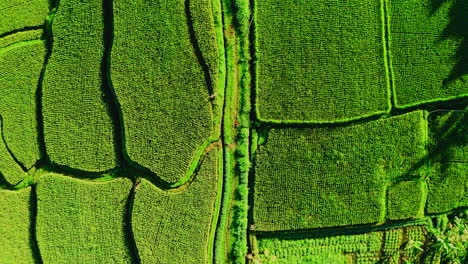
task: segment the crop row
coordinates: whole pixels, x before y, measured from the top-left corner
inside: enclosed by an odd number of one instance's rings
[[[255,163],[253,210],[253,222],[255,230],[264,231],[291,230],[369,224],[381,224],[388,220],[399,220],[421,218],[426,213],[431,215],[445,213],[467,205],[466,140],[466,111],[449,111],[430,114],[427,122],[423,111],[415,111],[403,115],[355,125],[334,127],[314,128],[285,128],[271,129],[266,138],[266,143],[258,147]]]
[[[332,263],[336,264],[355,263],[367,264],[374,263],[386,263],[393,264],[402,263],[405,261],[418,261],[421,257],[420,251],[415,250],[410,246],[411,241],[425,241],[423,226],[412,226],[401,228],[391,229],[360,234],[355,234],[341,235],[326,237],[314,237],[290,238],[286,236],[270,237],[258,237],[258,259],[263,263],[286,263],[290,264],[299,263]]]
[[[447,100],[468,95],[466,60],[466,3],[462,1],[448,1],[437,9],[427,0],[406,1],[402,0],[390,1],[360,0],[338,1],[334,0],[314,1],[301,0],[292,2],[286,1],[265,0],[254,2],[254,13],[255,63],[256,118],[262,121],[276,123],[328,123],[351,120],[389,112],[393,108],[403,108],[428,102]]]
[[[87,181],[52,173],[43,174],[33,186],[16,191],[0,190],[0,247],[2,251],[0,263],[36,263],[41,260],[45,263],[133,263],[141,261],[143,263],[208,263],[212,258],[216,213],[219,209],[218,193],[222,168],[219,163],[222,159],[221,152],[215,149],[208,154],[202,166],[189,186],[179,191],[162,191],[148,181],[143,179],[132,184],[131,180],[124,178],[117,178],[110,181]]]

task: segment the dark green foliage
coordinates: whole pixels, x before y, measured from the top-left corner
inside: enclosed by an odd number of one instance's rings
[[[445,100],[468,94],[468,76],[458,69],[462,65],[458,66],[462,51],[466,53],[466,38],[455,33],[459,31],[466,33],[468,12],[468,1],[438,1],[445,3],[436,8],[430,4],[436,0],[392,0],[388,2],[388,13],[390,24],[390,49],[396,96],[396,101],[398,108],[430,101]]]
[[[413,241],[419,241],[424,239],[423,227],[419,226],[402,228],[358,234],[342,235],[327,237],[307,237],[299,238],[275,237],[258,238],[258,245],[260,254],[257,263],[294,264],[306,263],[311,264],[346,264],[350,263],[371,264],[379,263],[392,264],[404,263],[403,260],[410,260],[415,261],[420,259],[421,253],[415,252],[406,246]]]
[[[0,35],[25,28],[34,27],[38,26],[43,25],[49,11],[49,0],[2,0],[0,3]]]
[[[77,169],[96,172],[112,169],[116,164],[116,158],[114,153],[112,121],[108,113],[107,107],[103,100],[101,64],[104,50],[103,29],[104,29],[103,18],[102,1],[92,0],[62,0],[52,23],[53,49],[45,73],[42,96],[45,145],[50,159],[53,163]]]
[[[387,218],[390,220],[400,220],[409,219],[420,218],[424,216],[424,208],[427,194],[427,190],[426,183],[421,180],[416,181],[402,181],[390,186],[388,193],[387,200],[388,198],[387,207]]]
[[[127,200],[132,184],[130,180],[121,178],[107,182],[90,182],[53,174],[48,174],[39,180],[37,187],[37,239],[44,263],[130,263],[131,259],[125,242],[124,219]]]
[[[35,263],[30,245],[32,241],[30,235],[31,230],[30,227],[30,194],[31,188],[26,188],[19,191],[0,190],[0,263],[16,263],[18,264]]]
[[[319,1],[301,0],[293,1],[255,0],[256,36],[256,69],[257,79],[256,90],[257,116],[260,120],[285,123],[306,121],[317,122],[329,122],[346,120],[389,111],[389,94],[386,76],[381,4],[374,0],[350,0],[346,1],[326,0]]]
[[[437,112],[430,114],[428,119],[429,125],[429,148],[430,158],[432,162],[468,162],[468,111],[449,111]]]
[[[143,179],[137,188],[132,215],[132,227],[139,253],[142,263],[206,263],[211,261],[212,245],[211,234],[214,230],[212,226],[215,204],[219,183],[218,152],[213,150],[209,153],[192,183],[184,189],[173,191],[164,191],[157,188],[148,181]]]
[[[40,40],[33,40],[26,42],[20,42],[9,46],[0,50],[0,79],[2,80],[0,84],[0,129],[1,133],[0,142],[1,147],[0,162],[0,171],[11,184],[16,184],[23,178],[21,169],[25,170],[31,168],[39,158],[36,113],[36,92],[38,81],[44,60],[45,52],[44,42]]]
[[[428,184],[429,190],[426,211],[430,214],[438,214],[448,212],[460,207],[468,207],[468,163],[434,163]]]
[[[428,119],[429,123],[429,152],[432,165],[432,170],[428,184],[429,190],[427,209],[428,213],[432,214],[448,212],[459,207],[468,206],[468,162],[468,126],[468,112],[466,111],[452,111],[436,112],[430,115]]]
[[[183,177],[207,145],[219,136],[219,129],[212,126],[220,124],[217,108],[213,108],[211,102],[221,106],[216,90],[218,65],[216,55],[217,51],[211,6],[204,0],[152,1],[148,2],[115,0],[114,5],[114,45],[112,50],[111,75],[120,105],[125,127],[126,144],[128,155],[134,162],[148,168],[165,181],[172,183]]]
[[[259,146],[256,161],[253,219],[257,230],[267,231],[300,229],[378,223],[385,219],[385,185],[400,178],[417,178],[425,175],[425,168],[421,162],[426,156],[426,123],[420,110],[403,115],[352,126],[329,128],[297,128],[271,129],[265,146]]]

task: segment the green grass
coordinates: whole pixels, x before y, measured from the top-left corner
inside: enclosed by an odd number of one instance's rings
[[[425,181],[421,180],[416,181],[405,181],[399,182],[389,187],[387,199],[388,199],[387,208],[387,213],[386,217],[390,220],[404,220],[409,219],[420,218],[424,216],[424,208],[426,200],[427,194],[427,187]]]
[[[401,263],[405,260],[419,260],[421,255],[417,252],[407,247],[410,241],[419,241],[424,240],[424,235],[422,227],[418,226],[371,232],[360,234],[353,234],[324,237],[317,237],[289,238],[285,236],[258,237],[258,241],[259,255],[256,263],[297,264],[301,263],[316,264],[332,263],[337,264],[360,263],[360,264],[383,263],[394,264]]]
[[[176,192],[172,191],[164,191],[156,187],[146,180],[142,180],[136,191],[132,215],[132,228],[138,250],[142,263],[210,263],[213,250],[213,241],[211,233],[214,232],[212,221],[218,221],[213,218],[219,182],[220,177],[219,172],[218,151],[212,150],[205,159],[200,169],[192,183],[184,189]]]
[[[49,11],[49,0],[4,0],[0,2],[0,35],[17,30],[29,27],[33,27],[43,25],[47,15]]]
[[[173,183],[184,177],[188,171],[192,174],[193,165],[210,142],[216,141],[220,134],[220,116],[222,105],[223,88],[220,84],[223,80],[217,80],[220,69],[218,58],[219,53],[210,0],[191,0],[188,7],[185,0],[143,2],[139,1],[114,1],[114,41],[111,60],[111,75],[116,94],[119,100],[125,128],[125,141],[129,158],[136,163],[149,169],[165,182]]]
[[[255,173],[253,220],[257,230],[266,231],[303,229],[377,223],[383,221],[385,216],[385,202],[386,185],[402,179],[418,178],[424,175],[426,170],[424,160],[426,156],[426,123],[421,110],[403,115],[351,126],[328,128],[295,128],[273,129],[269,132],[266,144],[257,148]]]
[[[455,17],[451,9],[453,3],[458,1],[437,1],[443,3],[437,10],[432,7],[436,1],[418,0],[393,0],[388,2],[388,9],[390,25],[390,48],[396,95],[396,103],[398,107],[405,107],[426,102],[451,99],[460,96],[468,96],[468,77],[461,72],[457,72],[456,65],[462,55],[458,53],[466,48],[462,38],[455,35],[451,31],[456,30],[466,31],[466,27],[459,23],[467,19],[462,17]],[[459,1],[464,6],[466,11],[466,2]]]
[[[327,122],[342,121],[389,111],[389,93],[387,84],[380,1],[370,0],[366,1],[360,0],[339,1],[333,0],[314,1],[304,0],[293,1],[257,0],[255,4],[256,58],[256,116],[263,121],[282,123],[299,122]]]
[[[32,231],[30,228],[30,194],[31,188],[26,188],[19,191],[0,190],[0,263],[19,263],[17,264],[35,263],[33,256],[33,252],[30,245],[32,243],[30,235]]]
[[[94,182],[75,179],[61,175],[49,174],[42,177],[37,184],[37,221],[36,226],[38,243],[44,263],[130,263],[131,259],[126,243],[126,234],[124,230],[124,221],[127,199],[132,187],[131,180],[121,178],[107,182]]]
[[[103,99],[101,65],[104,49],[103,31],[104,27],[102,1],[91,1],[70,0],[61,2],[53,19],[50,35],[53,35],[52,53],[48,62],[43,83],[42,96],[45,144],[50,160],[56,164],[82,170],[95,172],[108,170],[116,166],[116,158],[114,152],[113,132],[112,122]]]
[[[0,170],[11,184],[16,184],[22,179],[20,171],[17,164],[13,164],[13,155],[25,170],[32,167],[40,157],[38,142],[36,112],[36,91],[40,74],[44,63],[45,49],[44,42],[40,40],[32,40],[25,42],[19,42],[8,46],[0,50],[0,69],[1,87],[2,93],[8,95],[0,97],[0,114],[1,136],[0,141],[2,154],[0,157]],[[7,152],[11,151],[12,155]]]

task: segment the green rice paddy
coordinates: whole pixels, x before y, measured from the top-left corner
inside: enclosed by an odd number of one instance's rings
[[[466,263],[468,199],[468,81],[468,2],[464,0],[171,0],[0,0],[0,263],[66,263],[257,264],[266,263],[363,264]]]

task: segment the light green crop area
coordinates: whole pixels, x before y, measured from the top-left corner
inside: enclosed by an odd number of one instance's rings
[[[466,18],[462,17],[468,8],[466,1],[391,0],[387,0],[390,25],[390,48],[396,95],[397,107],[403,107],[430,101],[444,100],[468,94],[468,78],[465,65],[456,66],[459,63],[467,63],[462,61],[464,55],[466,61],[466,40],[458,34],[466,34]],[[443,4],[438,9],[434,6],[437,1]],[[452,6],[455,2],[460,4]]]
[[[210,239],[210,233],[215,231],[211,228],[213,219],[215,199],[217,194],[217,185],[219,184],[218,151],[213,149],[205,159],[193,182],[185,189],[179,192],[164,191],[159,189],[146,180],[142,180],[136,191],[132,216],[132,227],[139,253],[142,263],[208,263],[213,250]]]
[[[61,1],[52,23],[53,43],[52,53],[47,66],[44,79],[42,95],[45,144],[50,160],[56,164],[88,171],[104,171],[116,166],[113,141],[113,129],[111,119],[103,99],[101,65],[104,47],[103,32],[104,28],[102,2],[97,0],[67,0]]]
[[[37,221],[36,226],[38,243],[44,263],[130,263],[131,259],[125,240],[124,221],[126,202],[132,186],[131,180],[120,178],[107,182],[91,182],[58,175],[50,174],[41,178],[37,185]]]
[[[47,16],[49,12],[49,4],[50,0],[2,0],[0,3],[0,35],[16,30],[22,29],[27,27],[31,27],[43,25]]]
[[[341,121],[384,112],[389,110],[389,94],[386,77],[381,5],[379,0],[350,0],[346,1],[328,0],[317,1],[303,0],[291,1],[255,0],[256,36],[256,53],[257,61],[255,65],[257,78],[256,91],[256,103],[257,115],[260,120],[279,122],[298,122],[302,121],[325,122]]]
[[[352,263],[367,264],[384,263],[393,264],[404,263],[403,260],[414,261],[419,261],[421,254],[407,247],[408,241],[424,241],[423,227],[419,226],[410,227],[371,232],[362,234],[353,234],[323,237],[296,237],[280,236],[258,237],[258,244],[261,263],[290,264],[323,264],[327,263],[334,264],[345,264]]]
[[[40,40],[34,40],[26,42],[22,42],[0,49],[0,86],[1,94],[6,96],[0,96],[0,124],[1,136],[0,141],[2,154],[0,157],[0,170],[11,184],[17,184],[22,178],[19,172],[17,164],[13,164],[12,155],[7,152],[11,151],[16,159],[26,168],[31,168],[39,158],[36,112],[36,93],[39,77],[44,63],[45,49],[44,42]]]
[[[209,0],[144,1],[134,1],[114,0],[114,41],[111,60],[111,75],[116,94],[119,100],[125,128],[126,146],[129,158],[135,162],[149,169],[166,182],[173,183],[183,177],[200,152],[219,136],[220,117],[218,109],[222,106],[221,95],[217,94],[218,77],[218,53],[211,6]]]
[[[30,212],[30,194],[31,188],[26,188],[19,191],[0,190],[0,263],[17,263],[21,264],[32,263],[36,263],[33,257],[33,253],[30,246],[31,245]]]
[[[346,127],[324,128],[295,128],[273,129],[269,132],[266,144],[258,148],[255,171],[253,220],[257,230],[266,231],[302,229],[376,223],[384,220],[386,185],[401,178],[417,178],[425,175],[425,167],[423,161],[426,156],[426,123],[421,110],[398,116]]]
[[[40,29],[35,29],[31,30],[16,32],[16,33],[5,36],[2,38],[0,38],[0,53],[2,53],[1,49],[9,46],[16,43],[21,42],[25,42],[31,40],[40,39],[43,33],[43,29],[39,28]]]

